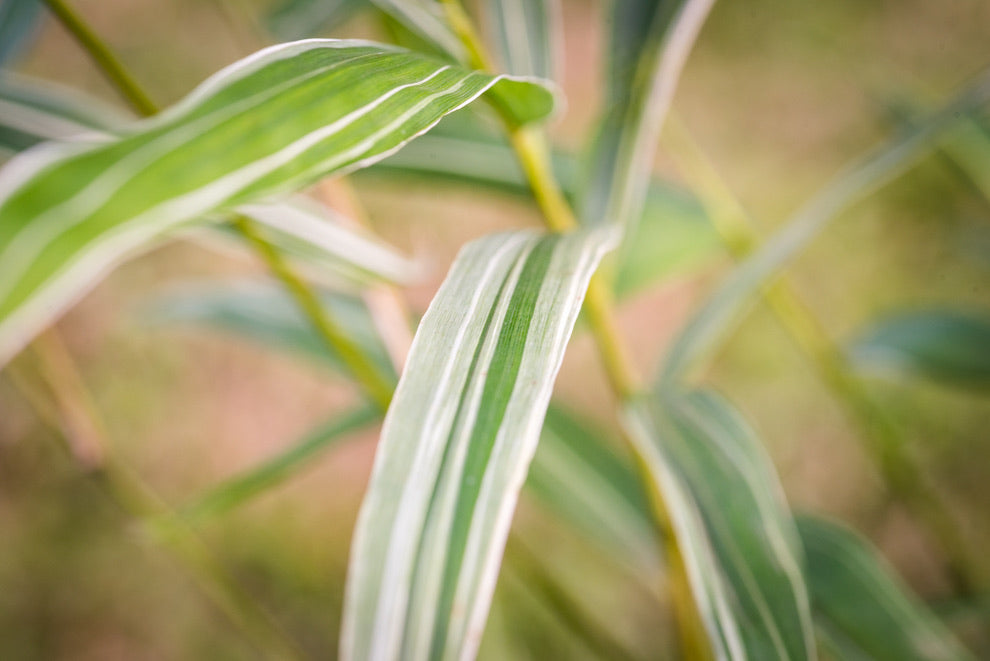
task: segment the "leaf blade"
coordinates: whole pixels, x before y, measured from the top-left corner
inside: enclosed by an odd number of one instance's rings
[[[309,40],[267,48],[214,75],[172,109],[140,124],[118,140],[66,143],[29,152],[9,163],[0,176],[0,362],[4,362],[34,333],[90,287],[117,262],[156,241],[166,233],[206,214],[298,188],[330,173],[343,173],[380,160],[435,124],[442,116],[463,106],[497,85],[508,95],[517,89],[525,91],[536,119],[548,111],[553,95],[534,91],[535,85],[457,68],[409,52],[359,41]]]
[[[610,242],[610,235],[597,232],[545,237],[523,232],[491,236],[468,245],[462,252],[423,319],[384,426],[371,484],[358,520],[346,593],[341,658],[470,658],[480,638],[514,504],[535,446],[555,375],[592,271]]]

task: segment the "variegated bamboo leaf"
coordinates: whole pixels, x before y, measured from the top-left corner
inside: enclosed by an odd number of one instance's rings
[[[112,126],[121,126],[129,119],[126,114],[109,105],[71,89],[47,81],[3,71],[0,75],[0,149],[14,153],[19,152],[44,141],[70,138],[86,134],[96,135],[106,131]]]
[[[514,75],[531,76],[547,79],[560,80],[559,66],[562,60],[560,56],[562,33],[559,0],[501,0],[485,3],[492,32],[505,70]]]
[[[824,229],[827,224],[840,213],[901,173],[931,151],[945,131],[974,110],[990,102],[990,74],[985,74],[940,111],[858,159],[839,174],[791,218],[778,233],[765,243],[761,249],[735,269],[686,325],[670,349],[661,379],[668,382],[679,379],[729,331],[732,322],[760,287]]]
[[[630,403],[623,414],[625,427],[653,473],[654,483],[663,496],[672,531],[680,547],[692,596],[715,659],[805,660],[815,658],[810,609],[803,574],[797,534],[772,467],[760,443],[742,419],[720,399],[707,392],[684,394],[668,392]]]
[[[371,481],[357,524],[348,579],[341,653],[343,659],[472,659],[480,639],[517,496],[536,445],[552,386],[589,279],[613,235],[600,231],[542,237],[529,231],[496,235],[471,243],[462,251],[422,321],[384,426]]]
[[[325,175],[358,169],[385,157],[453,111],[498,85],[503,99],[512,97],[519,122],[543,117],[552,109],[553,95],[533,83],[473,72],[400,49],[360,41],[308,40],[268,48],[214,75],[174,108],[153,119],[139,123],[112,141],[100,140],[44,145],[13,160],[0,173],[0,364],[117,263],[180,226],[208,214],[297,189]]]
[[[869,543],[843,526],[810,516],[797,518],[797,525],[807,558],[807,573],[816,625],[827,649],[838,661],[899,661],[908,659],[920,661],[966,661],[973,658],[934,615],[910,591]]]
[[[591,167],[580,205],[581,216],[587,223],[612,222],[627,225],[638,221],[650,179],[653,159],[662,125],[673,98],[681,71],[714,0],[673,0],[669,2],[650,0],[631,0],[614,3],[613,30],[609,51],[613,58],[612,74],[606,110],[595,145]]]
[[[265,16],[265,23],[272,34],[282,40],[291,40],[316,36],[321,30],[330,33],[356,11],[368,4],[368,0],[284,0]]]

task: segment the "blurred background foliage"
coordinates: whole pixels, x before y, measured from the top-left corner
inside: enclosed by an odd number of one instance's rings
[[[982,0],[838,0],[824,4],[754,0],[717,3],[681,80],[674,107],[765,236],[847,162],[943,100],[990,64],[990,4]],[[259,266],[180,241],[120,268],[59,323],[118,455],[174,506],[277,453],[321,421],[359,401],[353,386],[321,365],[202,328],[149,325],[140,312],[149,299],[191,280],[261,273]],[[181,568],[67,453],[4,372],[0,379],[0,659],[242,659],[254,653]],[[876,319],[916,308],[962,308],[990,316],[990,158],[967,170],[946,147],[842,216],[788,268],[793,282],[836,341],[852,340]],[[986,656],[988,599],[975,609],[946,602],[950,584],[938,551],[901,507],[891,504],[852,424],[771,314],[758,303],[710,367],[709,380],[729,395],[766,439],[793,508],[835,515],[869,536],[908,582]],[[336,647],[350,534],[369,473],[377,428],[350,434],[281,486],[198,526],[210,548],[244,587],[313,658],[328,658]],[[523,496],[482,650],[483,658],[654,658],[672,633],[658,624],[660,567],[650,576],[559,525],[538,500]],[[162,105],[177,100],[207,75],[272,39],[259,35],[280,3],[231,0],[78,0],[75,4]],[[909,377],[881,368],[867,377],[870,391],[894,419],[905,441],[954,508],[973,550],[990,545],[990,398],[986,389]],[[495,229],[539,225],[537,213],[525,197],[454,182],[392,177],[383,169],[353,176],[358,195],[375,230],[427,267],[427,276],[406,294],[414,312],[423,312],[460,245]],[[674,268],[663,284],[625,299],[619,319],[643,373],[650,373],[685,318],[732,264],[722,250]],[[569,103],[551,130],[559,147],[579,154],[602,99],[603,2],[563,0],[566,68],[560,81]],[[114,93],[62,28],[46,18],[16,64],[17,70],[77,87],[118,104]],[[557,398],[608,428],[612,408],[589,337],[577,333],[557,384]],[[373,11],[361,9],[325,33],[274,23],[291,37],[321,34],[389,39],[389,26]],[[656,176],[678,185],[682,174],[660,149]],[[982,577],[990,580],[990,561],[983,560]]]

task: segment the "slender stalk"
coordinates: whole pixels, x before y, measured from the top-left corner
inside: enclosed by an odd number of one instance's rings
[[[913,510],[929,529],[930,535],[942,549],[949,565],[950,577],[960,594],[971,594],[974,589],[974,574],[964,540],[950,507],[907,451],[907,444],[894,421],[873,401],[813,311],[803,300],[786,276],[781,276],[762,290],[764,300],[782,325],[815,368],[821,380],[862,431],[869,452],[881,472],[890,491]],[[757,249],[759,238],[747,213],[681,121],[671,114],[663,137],[670,152],[698,195],[714,226],[732,255],[739,261]]]
[[[704,660],[711,658],[711,652],[688,581],[684,558],[671,526],[667,506],[645,459],[638,450],[637,445],[624,435],[625,440],[636,462],[638,475],[650,495],[655,524],[663,541],[664,551],[670,570],[672,603],[682,651],[687,658]],[[548,228],[555,232],[573,231],[579,226],[573,212],[562,193],[550,166],[550,160],[544,137],[536,130],[518,127],[508,118],[502,117],[504,127]],[[620,402],[628,401],[640,392],[639,380],[629,360],[616,323],[609,289],[596,273],[590,280],[583,308],[596,343],[611,388]],[[468,52],[470,66],[492,72],[491,60],[459,0],[441,0],[448,20]]]
[[[132,106],[141,114],[146,116],[154,114],[158,111],[150,97],[144,92],[114,54],[74,9],[70,7],[62,0],[43,0],[63,25],[87,51],[97,63],[101,71]]]

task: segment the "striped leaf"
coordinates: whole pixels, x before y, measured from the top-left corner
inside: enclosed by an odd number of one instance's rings
[[[16,153],[44,141],[75,137],[81,134],[95,134],[106,130],[111,126],[120,126],[128,120],[127,116],[115,108],[76,91],[50,82],[3,71],[0,75],[0,150]]]
[[[931,151],[943,133],[970,112],[990,102],[990,74],[986,74],[958,97],[937,113],[856,160],[798,211],[777,234],[763,244],[762,248],[734,270],[686,325],[670,349],[661,379],[667,381],[680,378],[724,337],[746,303],[758,292],[760,287],[824,229],[831,220],[854,203],[861,200],[894,178]]]
[[[674,94],[681,70],[714,0],[629,0],[613,3],[613,31],[609,51],[613,58],[606,110],[593,151],[591,167],[580,206],[583,220],[594,223],[607,221],[627,225],[634,223],[640,216],[649,181],[660,131]]]
[[[924,377],[932,380],[955,385],[987,388],[990,384],[990,314],[959,310],[919,310],[901,314],[876,322],[859,334],[847,348],[852,364],[862,370]]]
[[[273,285],[260,282],[235,282],[223,284],[212,283],[184,287],[153,299],[141,310],[144,320],[154,324],[189,324],[220,330],[258,343],[264,346],[296,354],[311,363],[322,364],[339,371],[344,371],[342,360],[320,336],[283,290]],[[370,358],[383,373],[397,377],[386,349],[376,330],[368,309],[360,299],[348,295],[326,293],[322,298],[322,303],[351,340]]]
[[[28,45],[37,32],[42,14],[42,0],[0,0],[0,66],[16,56]]]
[[[267,48],[211,77],[177,106],[158,117],[137,124],[114,141],[95,140],[45,146],[14,159],[0,173],[0,365],[115,264],[173,230],[207,214],[297,189],[328,174],[354,170],[379,160],[434,125],[442,116],[459,108],[496,86],[502,87],[501,101],[511,97],[519,122],[543,117],[552,109],[553,95],[535,84],[469,71],[403,50],[358,41],[310,40]]]
[[[844,527],[815,517],[801,516],[796,521],[807,559],[807,579],[811,594],[816,625],[826,647],[838,661],[900,661],[909,659],[919,661],[962,661],[973,658],[937,619],[910,591],[866,540]]]
[[[815,655],[810,609],[803,577],[797,535],[773,468],[753,432],[722,400],[705,391],[685,395],[668,393],[630,403],[624,412],[624,426],[646,460],[667,507],[670,525],[682,552],[690,589],[715,659],[813,659]]]
[[[542,237],[529,231],[494,235],[469,244],[461,253],[421,323],[384,426],[370,484],[357,524],[348,576],[341,653],[342,659],[472,659],[479,643],[517,496],[535,448],[553,383],[591,275],[612,237],[600,231]]]
[[[496,2],[486,2],[485,6],[496,45],[505,71],[515,75],[537,77],[547,79],[560,80],[559,67],[561,63],[562,36],[559,0],[500,0]]]

